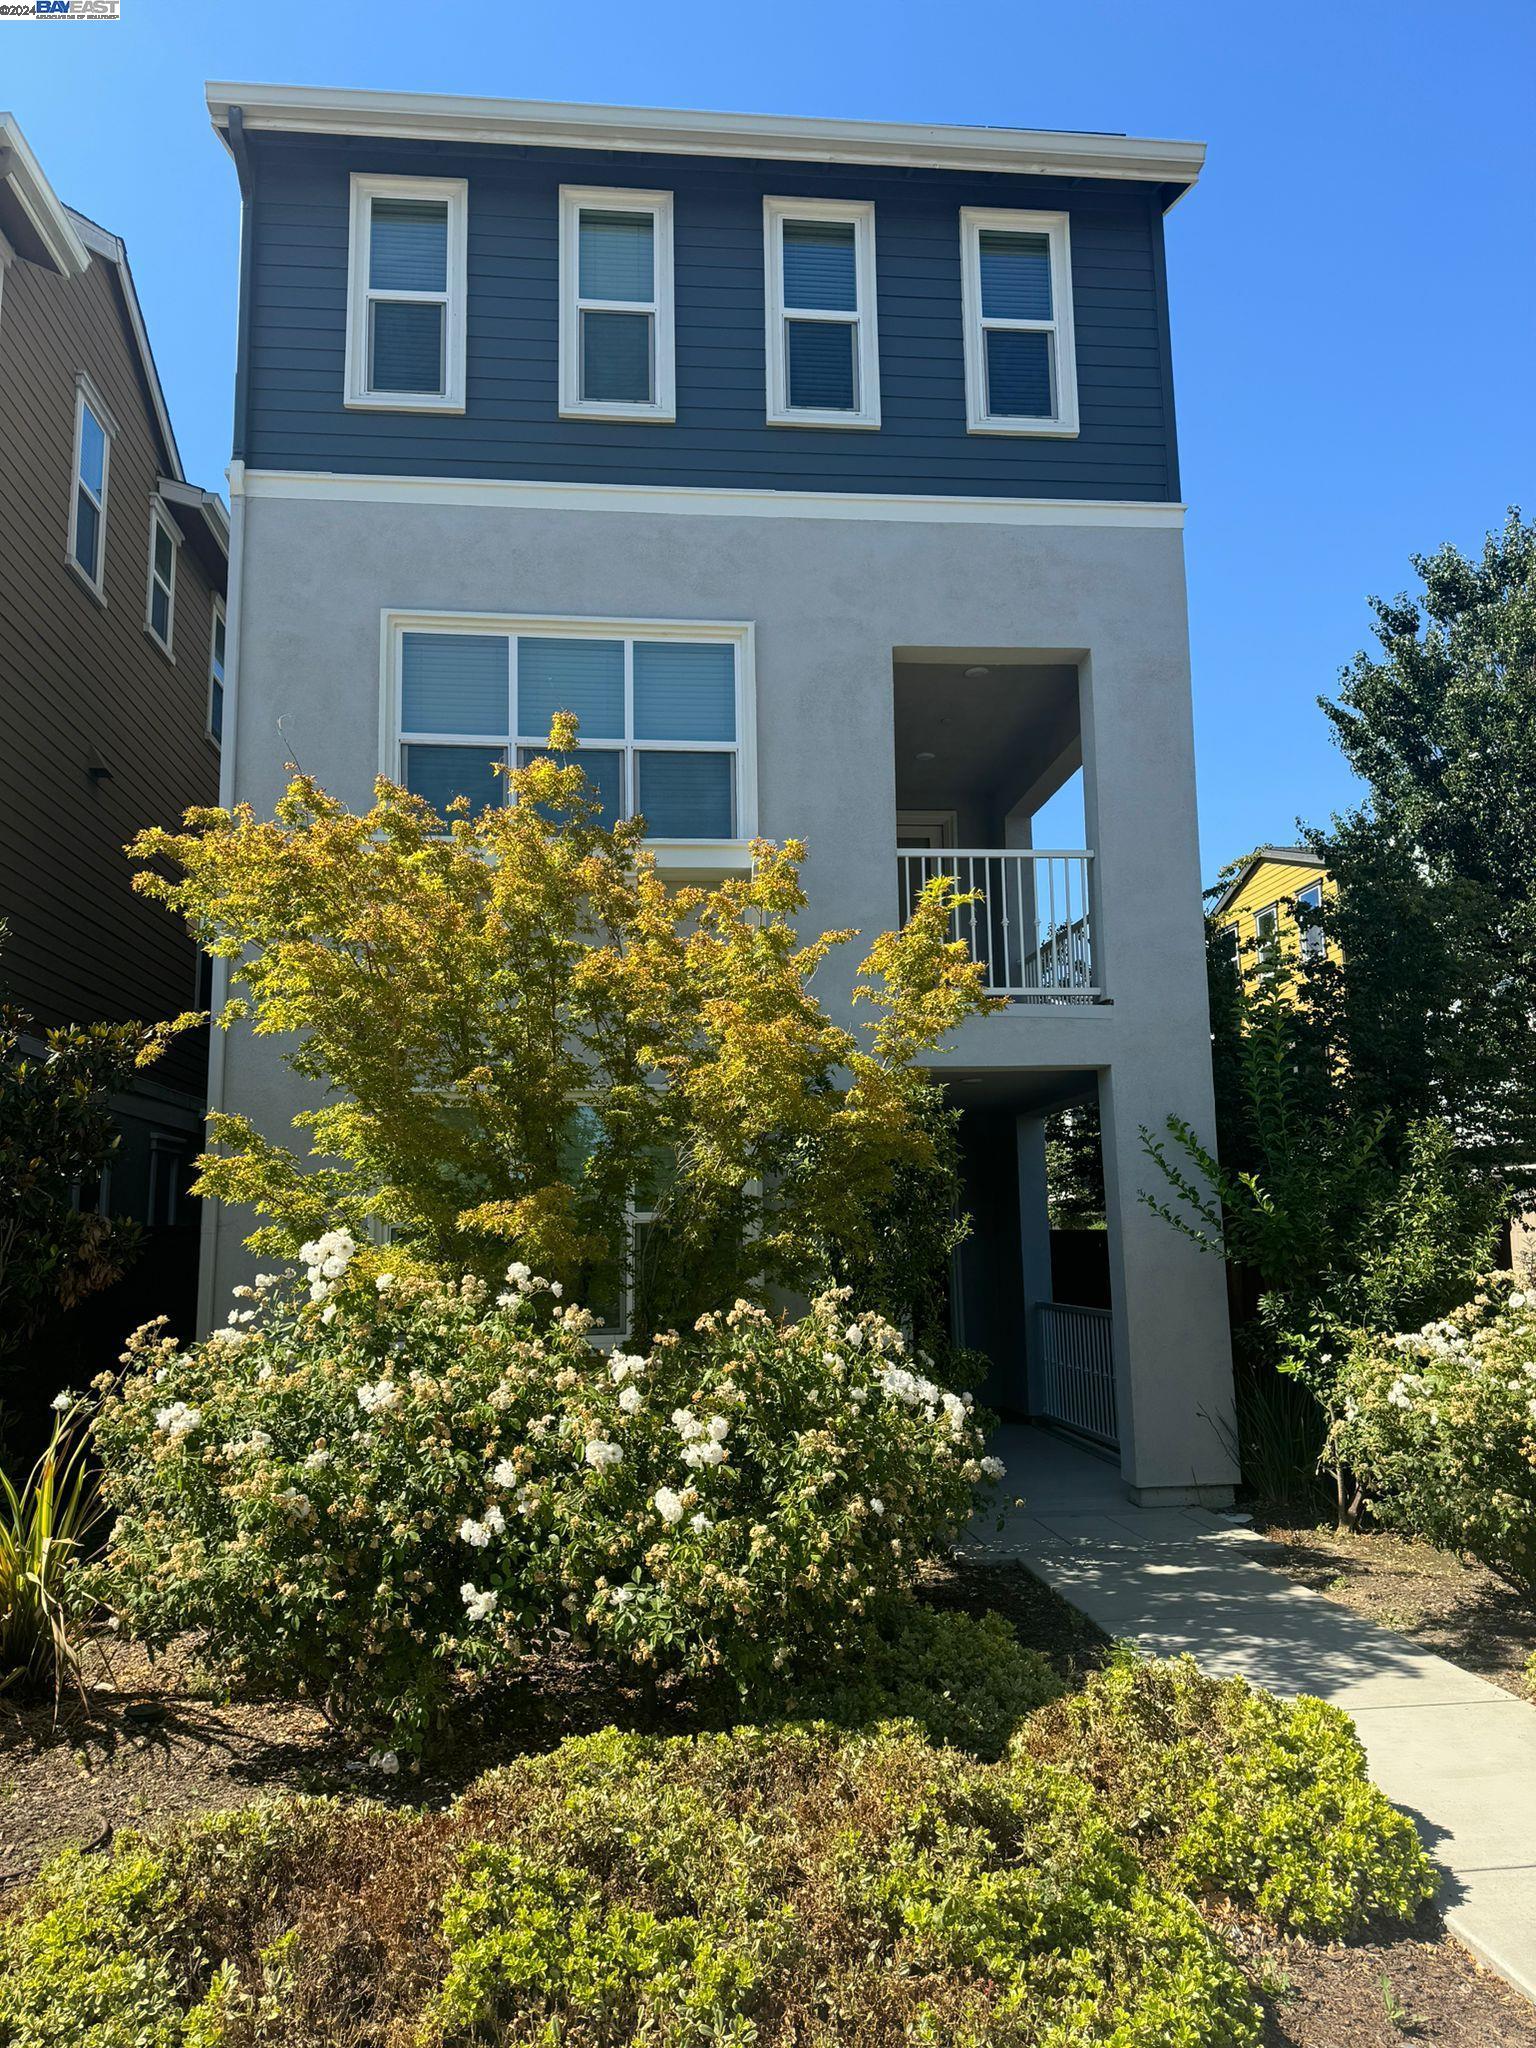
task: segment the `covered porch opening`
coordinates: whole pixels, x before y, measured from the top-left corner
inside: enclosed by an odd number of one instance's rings
[[[1031,1422],[1068,1436],[1086,1450],[1119,1461],[1121,1402],[1118,1394],[1108,1233],[1103,1208],[1096,1072],[945,1072],[946,1095],[959,1114],[963,1202],[971,1218],[971,1234],[956,1255],[951,1281],[951,1335],[957,1345],[983,1353],[989,1364],[977,1396],[1010,1423]]]
[[[956,910],[955,933],[985,967],[988,990],[1018,1003],[1093,1001],[1102,993],[1095,937],[1095,877],[1087,824],[1078,663],[1059,651],[965,649],[896,649],[893,660],[896,861],[901,915],[905,919],[925,884],[939,874],[953,877],[961,893],[978,899]]]

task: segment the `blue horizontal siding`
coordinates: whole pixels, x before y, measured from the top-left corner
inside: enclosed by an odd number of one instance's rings
[[[258,468],[648,484],[1165,500],[1178,495],[1157,194],[1152,187],[875,168],[812,167],[766,162],[260,136],[255,141],[252,288],[241,318],[248,416],[236,426],[245,459]],[[342,406],[349,176],[352,170],[460,177],[469,180],[468,413],[447,418],[348,411]],[[565,183],[672,190],[674,196],[677,422],[671,426],[558,419],[558,186]],[[765,194],[873,199],[876,205],[882,428],[873,432],[765,426],[762,201]],[[1081,432],[1071,440],[976,436],[966,433],[958,212],[968,204],[1070,211]]]

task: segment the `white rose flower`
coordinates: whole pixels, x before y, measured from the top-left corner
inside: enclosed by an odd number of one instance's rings
[[[391,1750],[387,1751],[375,1750],[369,1753],[368,1764],[371,1769],[385,1776],[394,1776],[400,1771],[400,1760],[397,1752]]]
[[[722,1443],[729,1434],[730,1424],[726,1418],[717,1414],[710,1417],[706,1427],[708,1437],[716,1443]]]
[[[682,1499],[674,1490],[662,1486],[653,1497],[653,1505],[663,1521],[669,1525],[674,1525],[681,1521],[684,1513],[684,1504]]]
[[[884,1505],[883,1500],[877,1497],[871,1497],[868,1504],[871,1512],[877,1517],[884,1516]]]
[[[585,1445],[584,1456],[587,1463],[596,1470],[622,1463],[623,1451],[617,1443],[595,1438]]]
[[[505,1488],[510,1488],[516,1484],[518,1475],[514,1466],[510,1460],[503,1458],[493,1467],[492,1478],[496,1485]]]
[[[72,1407],[78,1397],[71,1390],[63,1390],[53,1398],[50,1405],[55,1412],[63,1413]]]
[[[465,1517],[461,1522],[458,1533],[462,1541],[474,1548],[485,1549],[490,1541],[490,1531],[484,1524],[471,1517]]]
[[[618,1405],[623,1412],[629,1415],[635,1414],[642,1405],[642,1396],[639,1388],[631,1384],[624,1387],[618,1398]]]
[[[499,1595],[493,1590],[478,1590],[471,1581],[466,1581],[461,1586],[461,1597],[466,1608],[468,1620],[473,1623],[486,1619],[496,1608]]]
[[[702,1512],[696,1512],[690,1520],[690,1528],[696,1533],[701,1534],[707,1532],[712,1525],[708,1516]]]

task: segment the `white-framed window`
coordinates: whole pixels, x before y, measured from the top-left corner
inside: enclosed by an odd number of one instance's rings
[[[764,202],[766,306],[767,418],[769,424],[869,428],[880,426],[879,356],[876,311],[875,209],[873,203],[767,197]]]
[[[83,373],[77,380],[67,559],[104,603],[104,567],[111,446],[116,431],[108,411],[89,379]]]
[[[1068,218],[1066,214],[965,207],[960,218],[968,428],[971,432],[1073,436],[1079,431]]]
[[[1309,919],[1298,918],[1300,956],[1305,961],[1313,961],[1325,952],[1325,936],[1321,926]],[[1295,901],[1298,907],[1315,915],[1321,911],[1323,899],[1322,882],[1315,882],[1297,890]]]
[[[212,615],[209,660],[209,679],[207,717],[207,732],[216,744],[221,744],[223,727],[226,648],[227,631],[225,603],[216,594],[212,600]]]
[[[1280,907],[1277,902],[1255,911],[1255,932],[1257,967],[1261,975],[1272,976],[1278,972],[1281,962],[1279,922]]]
[[[176,575],[181,533],[159,498],[151,498],[151,504],[145,629],[168,656],[174,660],[173,645]]]
[[[345,400],[349,406],[412,411],[463,411],[465,406],[467,285],[467,181],[461,180],[352,174]]]
[[[672,422],[675,418],[672,193],[619,189],[562,187],[560,194],[560,411],[563,416]]]
[[[461,794],[476,808],[506,800],[508,784],[495,768],[547,753],[551,720],[561,711],[579,719],[578,759],[601,802],[604,822],[643,812],[653,840],[694,844],[745,841],[756,833],[752,634],[749,625],[390,613],[384,619],[385,658],[382,772],[439,807]]]

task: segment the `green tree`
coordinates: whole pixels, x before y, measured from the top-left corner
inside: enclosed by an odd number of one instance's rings
[[[103,1217],[79,1203],[79,1193],[101,1177],[120,1141],[110,1108],[111,1096],[127,1086],[135,1072],[152,1063],[185,1020],[154,1026],[103,1023],[42,1030],[25,1011],[0,1003],[0,1356],[17,1348],[56,1311],[65,1310],[117,1279],[138,1249],[139,1233],[132,1224]]]
[[[1474,560],[1450,545],[1414,560],[1423,594],[1371,600],[1380,654],[1359,653],[1344,674],[1336,701],[1320,700],[1346,759],[1368,787],[1367,800],[1313,839],[1339,887],[1325,919],[1342,958],[1317,978],[1313,999],[1325,1008],[1362,1109],[1383,1114],[1389,1150],[1424,1116],[1446,1118],[1471,1171],[1502,1170],[1516,1197],[1536,1197],[1536,645],[1536,527],[1513,510]]]
[[[266,1218],[249,1242],[282,1255],[327,1227],[384,1224],[435,1266],[492,1274],[515,1257],[590,1295],[626,1273],[638,1286],[637,1328],[682,1322],[737,1295],[818,1284],[830,1244],[851,1262],[875,1256],[883,1208],[903,1171],[935,1169],[934,1082],[916,1063],[965,1017],[994,1007],[964,946],[951,941],[952,883],[929,889],[905,929],[874,940],[852,995],[868,1024],[834,1022],[815,995],[815,976],[854,932],[799,935],[801,845],[756,843],[752,872],[709,889],[667,887],[646,849],[641,819],[605,828],[578,761],[574,718],[558,719],[548,754],[507,772],[514,802],[441,818],[424,802],[381,779],[370,810],[356,815],[298,774],[269,822],[243,808],[190,812],[184,832],[147,831],[134,843],[139,889],[185,914],[200,945],[230,961],[238,993],[219,1018],[285,1040],[285,1061],[323,1097],[295,1118],[309,1156],[265,1137],[242,1115],[215,1116],[198,1192],[255,1208]],[[636,1258],[626,1214],[652,1216]]]

